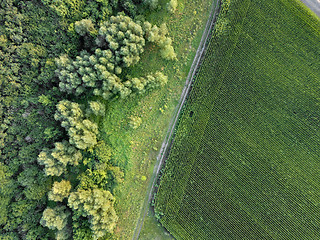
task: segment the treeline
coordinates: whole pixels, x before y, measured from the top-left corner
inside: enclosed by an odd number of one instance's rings
[[[115,198],[112,193],[115,186],[122,183],[124,174],[112,159],[112,149],[99,135],[99,120],[107,114],[106,103],[135,94],[141,94],[163,86],[169,80],[160,70],[148,75],[133,78],[125,74],[128,68],[138,63],[148,41],[158,46],[162,57],[169,60],[177,60],[167,28],[164,24],[159,27],[148,22],[141,22],[132,18],[148,6],[148,1],[72,1],[64,0],[58,1],[42,0],[41,3],[34,1],[5,0],[0,3],[0,78],[1,94],[0,115],[1,119],[0,140],[1,159],[0,164],[0,239],[96,239],[111,235],[118,219],[114,206]],[[123,9],[125,13],[115,14]]]
[[[133,18],[138,15],[143,15],[147,9],[154,10],[160,7],[158,0],[76,0],[78,1],[70,0],[40,0],[44,5],[48,6],[60,16],[63,20],[67,21],[72,20],[76,20],[90,18],[96,22],[100,22],[108,19],[109,15],[115,15],[119,12],[123,12],[127,15]],[[170,12],[175,10],[177,6],[177,0],[170,0],[167,5],[167,7]]]

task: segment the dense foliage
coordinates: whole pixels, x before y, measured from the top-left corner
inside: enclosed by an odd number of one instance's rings
[[[108,16],[123,11],[127,14],[132,17],[136,16],[139,12],[139,6],[142,2],[142,0],[76,0],[78,1],[70,0],[57,0],[59,1],[51,0],[41,0],[42,3],[48,6],[54,10],[63,20],[77,20],[90,17],[95,21],[99,21],[106,20]]]
[[[253,0],[226,0],[222,6],[217,24],[179,123],[157,194],[155,208],[161,223],[178,239],[319,239],[320,209],[318,202],[320,198],[320,144],[319,97],[320,75],[319,61],[320,49],[320,23],[299,1],[285,0],[271,0],[267,1]]]
[[[89,218],[90,226],[93,233],[93,238],[97,239],[105,235],[107,232],[112,233],[115,226],[118,218],[113,207],[114,203],[114,198],[112,194],[108,191],[98,189],[90,190],[79,190],[76,192],[72,192],[68,200],[68,206],[77,211],[83,216]]]
[[[44,210],[43,215],[40,221],[41,225],[42,225],[52,230],[55,230],[56,234],[56,239],[62,240],[66,239],[70,239],[71,233],[69,228],[68,227],[68,218],[71,214],[69,210],[64,206],[58,206],[54,208],[49,207]]]
[[[71,52],[76,48],[76,42],[71,44],[72,40],[54,19],[55,15],[36,2],[14,1],[9,0],[0,2],[0,80],[1,84],[0,111],[0,120],[1,124],[0,137],[1,164],[0,177],[1,181],[0,202],[0,235],[5,239],[46,239],[51,237],[48,231],[39,224],[43,211],[47,206],[46,193],[51,189],[51,179],[46,177],[45,173],[37,163],[37,157],[40,150],[63,138],[63,133],[52,117],[55,110],[54,106],[60,93],[55,86],[54,72],[55,66],[53,57],[59,55],[66,49]]]
[[[110,50],[102,50],[98,47],[93,55],[89,55],[87,51],[82,51],[75,61],[67,60],[66,56],[62,56],[57,61],[58,68],[57,73],[60,80],[59,86],[61,91],[77,95],[81,95],[91,89],[93,94],[97,96],[101,96],[103,99],[108,100],[116,96],[120,96],[121,98],[125,98],[133,92],[143,93],[145,89],[150,89],[161,86],[167,83],[167,78],[160,72],[155,73],[154,76],[150,75],[145,78],[144,77],[138,78],[121,80],[120,76],[122,69],[117,64],[110,61],[113,55]]]
[[[50,150],[45,148],[40,153],[38,157],[38,162],[40,165],[44,165],[44,170],[46,175],[49,176],[59,176],[66,171],[66,169],[68,164],[73,165],[78,165],[79,161],[83,160],[82,159],[82,155],[81,152],[64,140],[63,142],[57,142],[54,144],[55,148]]]
[[[127,97],[136,93],[141,94],[164,85],[168,78],[160,71],[146,76],[131,78],[125,74],[126,69],[138,62],[146,44],[146,34],[141,24],[124,14],[116,15],[118,11],[124,10],[129,16],[134,16],[145,7],[141,1],[98,1],[92,0],[70,1],[66,0],[54,1],[46,0],[32,1],[5,0],[0,2],[0,154],[0,233],[1,239],[88,239],[97,238],[113,232],[117,220],[117,216],[113,207],[115,199],[112,193],[114,186],[123,182],[124,175],[122,171],[112,159],[112,149],[99,135],[99,119],[107,114],[107,102],[122,97]],[[123,28],[123,35],[114,33]],[[82,193],[88,197],[82,198],[78,193]],[[170,39],[165,32],[163,38]],[[171,46],[171,41],[165,41]]]

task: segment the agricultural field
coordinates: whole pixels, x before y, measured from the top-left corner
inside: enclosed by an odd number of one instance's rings
[[[97,0],[61,0],[57,1],[37,0],[24,1],[14,0],[2,0],[0,4],[0,208],[0,239],[79,239],[83,240],[100,239],[132,239],[147,195],[151,179],[155,177],[152,171],[160,145],[165,135],[170,120],[178,101],[210,11],[211,0],[195,0],[190,3],[186,0],[123,0],[119,1]],[[153,218],[148,216],[144,237],[151,239],[160,235],[170,238]]]
[[[212,38],[176,131],[176,135],[162,176],[155,203],[156,214],[165,228],[177,239],[320,239],[320,234],[320,108],[320,42],[320,20],[298,0],[271,0],[267,1],[253,0],[225,0]]]

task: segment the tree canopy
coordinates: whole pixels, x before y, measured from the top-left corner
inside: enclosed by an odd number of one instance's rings
[[[60,240],[68,239],[70,238],[70,234],[71,234],[69,227],[67,226],[68,222],[68,218],[70,214],[70,213],[65,206],[58,206],[54,208],[49,207],[44,210],[43,215],[40,221],[40,222],[43,226],[47,227],[52,230],[56,230],[56,239],[62,239]]]
[[[79,190],[70,194],[68,201],[68,206],[83,216],[89,218],[90,225],[91,231],[92,229],[94,240],[104,236],[107,232],[112,233],[118,218],[114,209],[114,202],[115,200],[112,194],[108,191],[99,189],[87,190],[83,190],[79,189]]]
[[[79,149],[85,149],[89,147],[93,147],[97,142],[98,127],[96,123],[93,122],[88,119],[84,118],[82,107],[77,103],[66,100],[61,100],[57,105],[57,110],[55,114],[55,119],[61,121],[61,126],[67,130],[69,137],[69,143],[73,145]]]
[[[38,163],[45,166],[44,170],[46,175],[49,176],[59,176],[66,171],[67,164],[72,165],[78,165],[79,161],[80,161],[82,160],[82,156],[81,152],[65,140],[62,142],[57,142],[54,144],[55,148],[50,150],[46,148],[41,151],[38,157]]]
[[[172,45],[165,31],[158,31],[155,40],[147,40],[151,33],[145,31],[144,22],[133,20],[143,0],[52,0],[30,1],[4,0],[0,3],[0,89],[1,93],[0,104],[0,152],[2,157],[0,161],[0,236],[5,239],[52,239],[52,230],[57,239],[90,239],[112,232],[117,219],[113,206],[114,199],[111,193],[116,185],[122,183],[124,179],[123,166],[119,167],[117,162],[112,159],[111,148],[99,134],[98,126],[103,116],[108,114],[107,104],[113,100],[141,94],[163,86],[169,81],[162,71],[149,72],[143,76],[129,76],[130,68],[138,63],[147,44],[157,45],[161,52],[166,44]],[[93,195],[80,201],[78,210],[72,201],[67,205],[70,196],[82,198],[80,193]],[[144,1],[152,10],[158,1]],[[161,46],[159,39],[167,39]],[[94,213],[95,208],[100,209],[98,213]],[[124,9],[124,13],[116,14]],[[169,58],[161,53],[161,57]]]
[[[48,199],[54,201],[62,202],[65,197],[66,199],[69,195],[71,189],[71,185],[70,181],[64,180],[63,180],[59,182],[54,182],[53,187],[52,185],[52,189],[48,194]]]

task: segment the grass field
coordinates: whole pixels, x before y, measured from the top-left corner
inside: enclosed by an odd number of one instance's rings
[[[113,161],[125,171],[124,183],[115,187],[114,193],[116,200],[115,208],[119,218],[113,239],[132,239],[135,228],[141,212],[141,208],[147,195],[147,189],[156,159],[157,154],[166,133],[172,115],[177,104],[190,67],[201,37],[204,27],[209,15],[211,0],[195,0],[191,2],[184,0],[179,0],[178,8],[173,14],[169,14],[166,9],[167,0],[159,0],[161,8],[148,14],[147,20],[155,24],[166,23],[179,61],[168,61],[161,58],[155,46],[149,44],[140,61],[130,72],[130,76],[143,76],[159,70],[168,75],[168,84],[163,88],[143,96],[133,96],[127,99],[110,103],[107,108],[108,113],[102,124],[100,135],[114,148]],[[150,239],[163,239],[159,234],[163,229],[158,227],[150,215],[146,220],[146,226],[143,230],[143,235]],[[139,116],[142,120],[141,126],[134,130],[129,127],[129,116]]]
[[[320,239],[320,58],[320,21],[297,0],[231,0],[224,4],[217,27],[217,31],[211,41],[178,127],[173,147],[170,153],[157,195],[156,210],[162,216],[160,221],[176,239]]]

